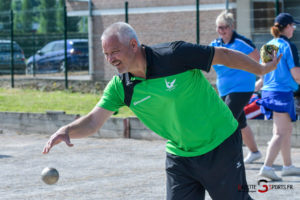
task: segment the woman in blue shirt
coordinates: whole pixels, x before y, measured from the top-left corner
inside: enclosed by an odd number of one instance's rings
[[[289,40],[292,36],[296,27],[295,24],[300,24],[300,21],[295,21],[291,15],[287,13],[280,13],[275,19],[275,23],[271,28],[271,33],[274,38],[267,43],[279,47],[278,53],[283,55],[277,67],[277,69],[267,74],[263,78],[262,99],[256,102],[261,105],[262,111],[269,120],[273,116],[273,136],[269,144],[264,165],[260,170],[259,175],[275,180],[281,180],[281,178],[277,176],[272,166],[279,152],[281,152],[283,160],[282,176],[295,175],[300,175],[300,169],[292,165],[291,156],[291,144],[292,122],[296,120],[296,116],[293,96],[293,92],[296,91],[300,82],[300,74],[299,61],[297,49],[295,45]]]
[[[247,124],[246,117],[243,109],[248,103],[254,91],[255,87],[256,76],[254,74],[241,70],[236,69],[232,69],[226,66],[222,65],[213,65],[217,75],[217,87],[219,94],[228,106],[239,123],[239,127],[241,130],[243,141],[247,146],[250,150],[248,156],[244,159],[244,163],[251,163],[256,160],[260,159],[262,156],[257,147],[252,130]],[[216,18],[216,30],[220,37],[215,40],[211,43],[211,46],[223,47],[239,51],[249,56],[258,62],[259,62],[259,53],[254,44],[250,40],[239,34],[234,31],[234,19],[233,14],[226,11],[224,11]]]

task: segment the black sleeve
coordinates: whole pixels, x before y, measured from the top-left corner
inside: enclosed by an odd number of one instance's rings
[[[295,66],[299,66],[298,67],[300,66],[299,64],[299,60],[298,51],[296,45],[295,45],[291,43],[291,47],[294,61]]]
[[[214,47],[201,45],[194,44],[181,41],[179,41],[173,43],[173,52],[174,58],[171,60],[173,60],[173,64],[176,65],[184,66],[187,70],[192,69],[200,69],[209,72],[212,62],[214,55]]]
[[[299,59],[297,47],[292,43],[291,42],[292,56],[293,54],[294,63],[296,67],[300,67],[299,63]],[[294,96],[299,98],[300,96],[300,86],[298,83],[298,89],[294,92]]]

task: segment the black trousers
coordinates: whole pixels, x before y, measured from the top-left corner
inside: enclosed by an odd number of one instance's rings
[[[248,103],[253,93],[254,92],[238,92],[234,93],[231,93],[227,95],[221,97],[226,104],[227,104],[231,111],[234,116],[239,123],[239,128],[242,129],[246,127],[247,125],[246,116],[243,109]]]
[[[216,148],[213,150],[203,155],[194,157],[182,157],[167,153],[166,162],[167,186],[167,200],[205,200],[205,190],[207,190],[213,200],[252,200],[247,191],[240,191],[239,188],[247,185],[244,165],[243,161],[242,140],[239,129]]]

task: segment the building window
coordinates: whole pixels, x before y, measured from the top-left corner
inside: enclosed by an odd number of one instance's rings
[[[253,0],[253,25],[255,33],[260,32],[269,32],[270,27],[273,26],[274,22],[274,18],[276,17],[276,14],[282,12],[283,8],[283,1],[281,0],[263,0]]]

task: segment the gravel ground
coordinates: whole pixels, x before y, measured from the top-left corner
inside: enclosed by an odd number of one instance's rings
[[[72,140],[75,146],[70,148],[65,145],[61,144],[53,148],[49,155],[44,155],[41,153],[43,146],[49,137],[48,135],[34,134],[27,135],[5,130],[0,131],[0,200],[7,200],[75,200],[161,200],[165,199],[165,180],[164,163],[165,155],[164,146],[165,142],[161,140],[149,141],[145,140],[123,139],[109,139],[89,138],[78,140]],[[259,169],[262,164],[262,160],[254,164],[246,165],[247,177],[251,192],[252,197],[256,199],[272,200],[277,199],[300,200],[300,177],[285,177],[283,182],[279,182],[267,183],[268,187],[274,186],[278,187],[263,193],[258,192],[258,189],[264,190],[264,188],[256,183],[258,179],[257,174]],[[41,181],[40,174],[44,167],[54,167],[60,172],[60,180],[55,185],[47,185]],[[295,149],[293,153],[295,165],[300,166],[300,149]],[[279,157],[275,164],[275,169],[280,170],[280,165],[281,161]],[[288,185],[292,186],[294,189],[283,189]],[[260,147],[264,155],[265,153],[265,147]],[[210,199],[209,195],[206,195],[206,200]]]

